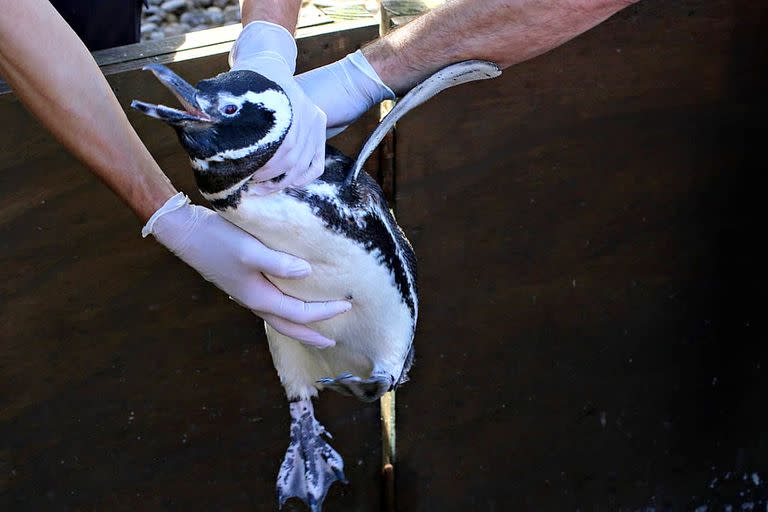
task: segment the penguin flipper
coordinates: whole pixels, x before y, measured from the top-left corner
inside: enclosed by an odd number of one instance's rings
[[[312,512],[321,512],[323,502],[331,485],[336,481],[347,483],[343,470],[343,461],[341,456],[324,440],[322,436],[332,437],[314,417],[311,398],[290,403],[291,424],[290,443],[278,474],[277,490],[280,509],[290,497],[297,497],[306,503]]]
[[[398,101],[365,142],[354,163],[346,180],[348,184],[355,180],[365,162],[394,124],[408,112],[447,88],[472,81],[493,78],[501,75],[501,70],[497,64],[491,62],[478,60],[467,60],[450,65],[438,71],[416,86]]]
[[[343,395],[349,396],[353,396],[364,402],[372,402],[376,400],[393,387],[394,380],[392,376],[374,373],[372,376],[366,379],[347,373],[334,378],[324,378],[317,381],[324,388],[331,389]]]

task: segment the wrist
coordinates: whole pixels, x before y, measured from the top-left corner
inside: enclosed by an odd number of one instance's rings
[[[301,2],[297,0],[240,0],[242,25],[244,26],[253,21],[257,20],[270,22],[284,27],[291,33],[295,31]]]
[[[466,41],[473,39],[457,30],[451,31],[447,25],[447,20],[459,20],[465,18],[462,9],[470,10],[468,2],[446,2],[418,17],[403,27],[392,31],[363,48],[363,53],[384,82],[397,94],[405,93],[435,72],[450,64],[476,57],[464,57]],[[478,2],[477,6],[483,6],[484,2]],[[473,3],[472,11],[476,8]]]
[[[361,51],[358,50],[342,59],[322,67],[314,69],[297,76],[295,80],[312,102],[326,114],[326,137],[330,138],[339,133],[372,107],[387,99],[394,99],[394,93],[381,79]]]
[[[382,79],[378,72],[369,61],[363,51],[359,50],[349,55],[341,62],[343,67],[348,76],[353,77],[352,81],[359,94],[367,99],[369,108],[374,105],[379,103],[385,99],[395,99],[395,93]]]
[[[191,206],[189,198],[184,193],[180,192],[169,198],[157,211],[155,211],[151,216],[141,231],[142,237],[146,237],[151,234],[161,243],[172,250],[179,246],[181,241],[178,236],[179,233],[185,232],[184,226],[187,225],[191,216]]]
[[[295,73],[297,53],[297,47],[293,36],[283,26],[265,21],[253,21],[245,26],[235,42],[229,56],[229,62],[232,70],[247,69],[263,71],[267,74],[285,74],[291,76]]]
[[[412,85],[405,71],[408,68],[404,60],[403,52],[399,52],[389,39],[382,38],[364,47],[361,51],[369,64],[383,83],[395,94],[400,94],[410,89]]]
[[[103,119],[94,120],[91,126],[95,129],[100,129],[98,137],[91,134],[81,135],[88,147],[106,147],[105,151],[96,151],[81,157],[104,182],[109,187],[123,200],[142,222],[146,222],[168,199],[178,193],[169,179],[162,171],[147,149],[133,131],[127,132],[119,126],[131,127],[123,115],[122,122],[109,125],[102,123]],[[82,152],[82,148],[73,148],[73,151]],[[118,126],[117,130],[112,131],[113,126]],[[93,160],[87,161],[88,156]]]

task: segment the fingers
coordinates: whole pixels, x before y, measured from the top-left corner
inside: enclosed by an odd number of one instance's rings
[[[297,158],[300,152],[303,147],[300,143],[300,126],[297,119],[295,119],[284,139],[280,144],[274,155],[253,175],[253,181],[260,182],[265,182],[282,174],[286,174],[288,170],[297,165]]]
[[[259,314],[272,314],[298,324],[306,324],[329,319],[350,310],[352,306],[350,302],[344,301],[306,302],[284,294],[263,276],[259,276],[260,280],[255,286],[251,286],[243,295],[241,304]]]
[[[306,182],[305,177],[310,175],[311,171],[317,167],[313,161],[318,149],[316,140],[305,145],[302,149],[301,155],[298,158],[301,165],[297,166],[289,171],[284,181],[292,186],[299,186],[314,180],[318,176],[313,176]]]
[[[289,169],[281,183],[285,186],[301,186],[314,180],[323,173],[325,165],[324,159],[325,151],[325,132],[326,114],[321,110],[313,105],[305,112],[304,123],[304,139],[297,157],[297,164]]]
[[[295,131],[298,129],[294,126],[292,126],[285,138],[278,148],[273,156],[257,171],[252,175],[252,181],[256,183],[255,187],[250,190],[259,194],[261,189],[267,190],[269,186],[274,184],[270,180],[286,173],[294,163],[295,158],[294,154],[297,150]]]
[[[325,164],[325,130],[326,116],[324,112],[312,104],[302,115],[296,115],[295,119],[302,121],[300,126],[296,121],[273,157],[258,171],[253,176],[253,180],[257,183],[249,189],[254,193],[261,195],[269,194],[290,186],[301,186],[313,181],[324,172]],[[282,174],[286,175],[278,181],[269,181]]]
[[[297,135],[301,128],[294,124],[276,152],[268,162],[254,174],[252,180],[256,183],[248,190],[258,195],[267,195],[292,185],[291,176],[303,171],[309,164],[308,159],[303,156],[309,145],[304,141],[300,141],[301,137]],[[285,175],[279,180],[269,181],[280,175]]]
[[[299,279],[308,276],[311,272],[311,267],[309,263],[301,259],[291,255],[268,248],[255,238],[251,237],[243,245],[240,250],[239,261],[256,272],[264,273],[275,277],[287,279]]]
[[[325,142],[323,137],[323,140],[317,147],[312,157],[310,165],[306,171],[295,180],[294,186],[299,187],[310,183],[322,175],[325,169]]]
[[[216,273],[236,284],[235,288],[254,285],[258,286],[264,279],[262,273],[285,279],[298,279],[308,276],[311,272],[311,265],[301,258],[282,252],[271,249],[263,244],[258,238],[226,220],[214,212],[195,205],[194,219],[202,218],[203,222],[196,222],[204,231],[196,236],[188,236],[189,241],[188,245],[193,245],[199,256],[207,256],[209,266],[215,266]],[[221,283],[224,279],[213,279],[221,287]],[[232,294],[231,287],[227,286],[228,293]],[[185,225],[192,225],[190,220]]]
[[[253,175],[252,179],[256,182],[267,182],[285,173],[285,166],[290,159],[283,154],[289,151],[287,143],[280,146],[273,157]]]
[[[336,342],[303,325],[297,324],[283,318],[269,314],[261,314],[262,318],[277,331],[284,335],[297,340],[307,345],[319,348],[325,348],[334,346]]]
[[[349,125],[347,124],[337,126],[329,126],[326,130],[326,140],[330,139],[341,133],[347,129]]]
[[[306,302],[300,300],[283,294],[276,287],[275,290],[280,295],[277,305],[273,312],[282,317],[295,323],[304,324],[330,319],[351,309],[351,303],[344,301]]]

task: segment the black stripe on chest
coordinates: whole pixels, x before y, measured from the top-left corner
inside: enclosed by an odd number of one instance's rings
[[[339,194],[334,199],[321,195],[316,195],[304,189],[286,189],[285,193],[309,205],[315,214],[327,228],[355,242],[370,254],[375,254],[378,262],[392,273],[399,295],[410,311],[413,319],[417,313],[414,298],[416,290],[412,290],[408,277],[415,284],[415,257],[410,247],[402,236],[398,227],[390,215],[378,186],[368,175],[361,173],[356,183],[348,187],[338,183],[332,183],[338,186]],[[340,208],[338,203],[344,205],[348,210]],[[349,211],[356,213],[354,217],[350,215]],[[396,239],[399,233],[403,240]]]

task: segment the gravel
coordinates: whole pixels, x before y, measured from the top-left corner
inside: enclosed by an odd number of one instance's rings
[[[238,0],[148,0],[149,6],[144,9],[142,17],[141,37],[144,41],[161,39],[193,31],[216,27],[240,22],[240,12]]]

